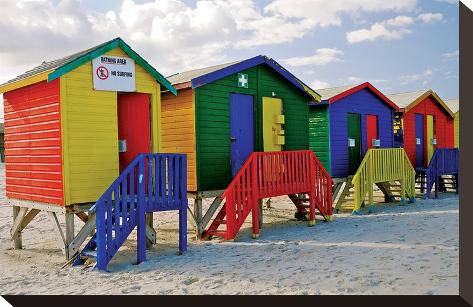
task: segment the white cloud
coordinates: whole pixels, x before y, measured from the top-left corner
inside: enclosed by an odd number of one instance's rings
[[[123,0],[118,8],[104,12],[93,11],[85,7],[81,0],[45,0],[31,1],[27,0],[9,1],[1,0],[0,19],[0,75],[4,78],[9,78],[45,60],[51,60],[87,48],[118,36],[124,39],[163,74],[170,74],[175,72],[232,60],[226,51],[233,48],[253,48],[257,46],[287,43],[304,37],[321,27],[340,26],[345,15],[362,19],[362,14],[377,12],[411,12],[416,8],[417,0],[398,0],[394,2],[382,0],[298,0],[297,5],[291,0],[274,0],[261,9],[255,0],[228,1],[224,0],[198,0],[191,4],[184,0],[150,0],[146,2],[134,0]]]
[[[432,23],[440,21],[444,20],[443,19],[443,15],[440,13],[423,13],[419,15],[418,14],[417,20],[421,21],[423,23]]]
[[[404,27],[410,25],[414,23],[414,19],[412,17],[406,16],[397,16],[397,17],[387,20],[383,23],[387,26],[396,27]]]
[[[402,85],[405,85],[411,83],[418,82],[424,85],[428,84],[432,79],[434,71],[430,68],[427,68],[422,72],[418,74],[404,75],[399,77],[399,80]]]
[[[339,56],[343,55],[343,51],[336,48],[321,48],[317,49],[314,55],[306,57],[294,57],[283,60],[283,63],[293,66],[319,65],[319,66],[328,64],[334,62],[338,62],[342,61]]]
[[[458,4],[459,2],[459,0],[434,0],[438,2],[443,2],[451,4]]]
[[[322,89],[329,88],[331,86],[330,83],[320,80],[314,80],[310,85],[312,89],[316,90],[318,89]]]
[[[386,40],[401,39],[407,34],[411,33],[411,30],[402,28],[403,29],[390,29],[383,23],[375,23],[368,29],[362,29],[353,31],[346,33],[346,38],[349,44],[353,44],[362,42],[367,41],[373,41],[382,38]]]
[[[443,57],[447,59],[456,58],[460,57],[459,56],[459,50],[457,50],[459,49],[455,50],[451,52],[449,52],[442,54]]]
[[[407,16],[398,16],[394,18],[372,24],[370,28],[366,28],[345,33],[348,43],[353,44],[368,41],[374,41],[378,39],[392,40],[397,39],[401,39],[406,35],[411,33],[413,31],[409,27],[417,21],[424,23],[434,23],[443,19],[443,15],[439,13],[424,13],[419,15],[415,18]]]
[[[351,84],[355,84],[363,82],[363,78],[354,76],[349,76],[347,79],[347,83]]]

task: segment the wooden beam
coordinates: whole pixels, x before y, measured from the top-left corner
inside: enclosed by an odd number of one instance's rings
[[[86,223],[88,219],[88,215],[84,212],[77,212],[75,213],[77,217],[83,221],[85,223]]]
[[[8,199],[8,204],[12,206],[15,206],[28,208],[33,209],[38,209],[42,211],[48,211],[60,213],[64,213],[65,211],[65,207],[59,205],[55,205],[34,201],[23,200],[13,199]]]
[[[22,236],[20,231],[17,231],[13,237],[14,244],[14,248],[17,249],[22,249]],[[17,218],[20,210],[20,207],[16,206],[14,206],[13,209],[13,220],[14,222]]]
[[[219,207],[223,200],[221,197],[216,197],[205,214],[201,219],[200,228],[200,233],[202,233],[205,228],[206,228],[212,217],[215,213]]]
[[[19,230],[21,232],[33,219],[40,211],[39,209],[30,209],[30,210],[26,215],[23,220],[23,221]]]
[[[66,249],[66,244],[63,232],[60,226],[57,216],[55,212],[48,212],[48,215],[51,222],[53,226],[54,232],[55,232],[58,244],[63,253],[66,254],[65,247]]]
[[[14,214],[14,220],[13,225],[11,229],[10,236],[11,240],[14,240],[15,237],[19,231],[21,227],[21,225],[23,221],[28,209],[23,207],[14,207]],[[19,208],[17,209],[15,209],[15,208]]]
[[[74,213],[70,213],[66,212],[65,215],[65,223],[66,227],[65,236],[65,246],[68,247],[71,242],[73,241],[75,233],[74,232]],[[66,259],[69,259],[69,250],[68,248],[65,249]]]
[[[199,238],[201,237],[203,231],[202,222],[202,198],[198,195],[194,200],[194,215],[196,222],[196,237]]]
[[[149,248],[154,244],[156,244],[157,237],[156,230],[148,224],[147,223],[146,228],[147,248]]]
[[[68,257],[71,258],[77,253],[78,253],[80,248],[82,244],[89,236],[93,235],[93,231],[95,230],[96,224],[96,216],[97,215],[93,214],[88,217],[88,220],[69,244],[67,248],[68,248]]]

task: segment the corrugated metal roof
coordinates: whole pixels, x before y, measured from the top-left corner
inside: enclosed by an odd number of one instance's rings
[[[108,44],[114,40],[111,40],[96,46],[87,49],[70,55],[66,56],[62,58],[50,61],[44,61],[39,65],[12,79],[1,85],[1,86],[31,77],[38,74],[55,69],[75,60],[80,57],[99,48]]]
[[[322,89],[316,89],[316,92],[321,95],[321,99],[324,100],[328,100],[333,97],[338,95],[358,85],[354,84],[352,85],[348,85],[337,87],[328,88]]]
[[[459,111],[459,99],[449,99],[451,100],[446,100],[445,102],[452,111],[453,112],[455,113]]]
[[[216,71],[227,67],[235,64],[240,62],[242,61],[235,61],[233,62],[227,63],[198,69],[186,71],[184,72],[174,74],[167,77],[166,77],[172,85],[184,83],[189,82],[193,79]]]
[[[418,91],[401,93],[390,94],[386,95],[387,97],[399,106],[399,108],[405,108],[408,106],[418,98],[430,90],[420,90],[422,91]]]

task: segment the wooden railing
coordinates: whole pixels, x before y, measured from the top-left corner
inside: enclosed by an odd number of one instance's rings
[[[219,225],[226,224],[226,229],[222,236],[227,240],[235,237],[250,212],[252,213],[253,235],[259,234],[258,219],[259,212],[258,203],[259,199],[284,195],[308,193],[309,197],[309,218],[311,222],[315,222],[315,208],[319,210],[324,217],[332,217],[332,179],[328,173],[312,151],[306,150],[302,151],[266,152],[253,152],[220,197],[225,200],[225,204],[203,236],[216,234]]]
[[[181,154],[140,154],[130,163],[90,209],[89,214],[96,214],[96,233],[92,240],[96,246],[96,267],[101,270],[105,270],[107,265],[134,228],[137,226],[137,262],[140,263],[146,259],[146,225],[145,216],[146,212],[173,210],[179,210],[179,249],[181,253],[187,249],[187,193],[186,170],[186,156]]]
[[[373,205],[373,184],[382,182],[397,181],[401,181],[401,200],[408,198],[414,201],[415,195],[415,171],[410,162],[403,148],[391,148],[387,149],[369,149],[365,156],[352,180],[355,192],[354,201],[354,212],[359,210],[368,193],[368,203]]]
[[[435,197],[438,197],[438,193],[440,181],[440,176],[445,175],[455,175],[456,192],[458,193],[459,189],[459,182],[458,178],[459,170],[459,148],[439,148],[435,150],[435,151],[429,163],[428,167],[426,171],[426,189],[425,198],[430,198],[431,191],[435,183]]]

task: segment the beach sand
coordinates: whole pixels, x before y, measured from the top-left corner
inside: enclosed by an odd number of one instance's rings
[[[286,196],[273,199],[271,208],[264,208],[264,226],[257,240],[251,239],[250,216],[235,242],[207,241],[195,241],[193,227],[189,222],[189,248],[185,255],[177,255],[177,216],[176,212],[156,213],[154,220],[158,235],[158,244],[147,251],[147,261],[136,266],[136,233],[132,235],[108,266],[109,272],[100,272],[84,266],[60,268],[66,261],[57,246],[54,234],[46,213],[41,212],[23,232],[23,250],[13,250],[9,235],[12,219],[12,208],[5,205],[3,164],[0,164],[0,294],[452,294],[459,295],[459,202],[457,194],[449,194],[435,200],[419,200],[414,204],[402,205],[398,203],[377,205],[373,213],[356,216],[348,214],[337,214],[334,221],[329,223],[318,220],[316,227],[307,227],[307,223],[294,220],[294,207]],[[76,232],[82,223],[76,219]]]

